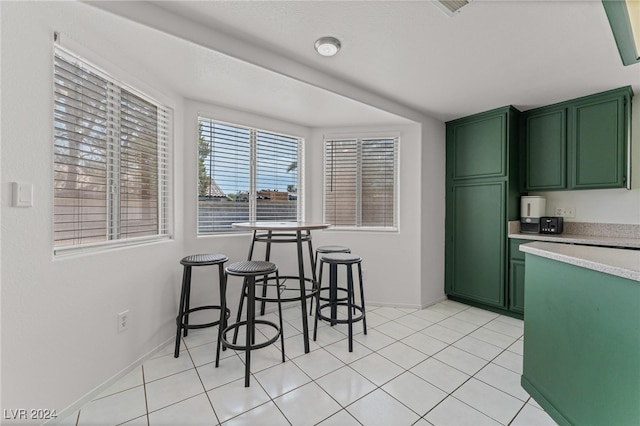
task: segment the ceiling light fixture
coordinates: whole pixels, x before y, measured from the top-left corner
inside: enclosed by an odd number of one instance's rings
[[[323,37],[318,39],[315,43],[315,48],[318,53],[323,56],[328,57],[335,56],[333,55],[337,54],[341,47],[340,41],[336,38],[328,36],[329,37]]]

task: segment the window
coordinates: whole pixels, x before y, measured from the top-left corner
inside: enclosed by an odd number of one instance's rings
[[[66,251],[83,250],[98,246],[135,243],[152,239],[168,237],[167,220],[168,200],[167,193],[169,168],[168,147],[170,116],[169,110],[134,90],[118,82],[100,70],[56,46],[54,59],[54,250],[56,254]]]
[[[397,174],[398,138],[347,139],[327,139],[324,143],[324,221],[331,224],[335,227],[397,230]]]
[[[304,160],[303,155],[303,139],[295,137],[215,121],[200,117],[198,121],[199,144],[198,215],[198,234],[233,231],[231,224],[236,222],[257,221],[303,221],[302,181]]]

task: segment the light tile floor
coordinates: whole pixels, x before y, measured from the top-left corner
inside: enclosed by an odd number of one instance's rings
[[[250,388],[244,388],[244,354],[229,350],[224,352],[218,369],[214,367],[217,328],[194,330],[184,339],[180,358],[174,358],[172,344],[126,376],[62,423],[68,425],[316,425],[552,425],[556,424],[520,386],[523,346],[523,322],[518,320],[451,301],[445,301],[422,310],[370,306],[367,310],[368,335],[363,335],[361,322],[354,326],[354,351],[348,352],[345,325],[319,325],[317,342],[311,342],[311,352],[304,355],[301,332],[301,316],[297,305],[283,310],[286,362],[282,363],[278,344],[252,352],[252,375]]]

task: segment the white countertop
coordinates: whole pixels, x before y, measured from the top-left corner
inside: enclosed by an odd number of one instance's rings
[[[606,237],[602,236],[582,235],[561,234],[557,235],[553,234],[509,233],[507,237],[512,238],[529,240],[544,241],[563,243],[576,244],[593,245],[615,247],[640,248],[640,239],[636,238]]]
[[[523,252],[593,270],[640,282],[640,250],[636,250],[578,245],[553,243],[549,242],[539,241],[520,245],[520,250]]]

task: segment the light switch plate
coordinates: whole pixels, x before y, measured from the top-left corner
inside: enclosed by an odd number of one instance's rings
[[[12,182],[12,195],[13,203],[12,203],[14,207],[33,207],[33,184],[28,183],[24,183]]]

